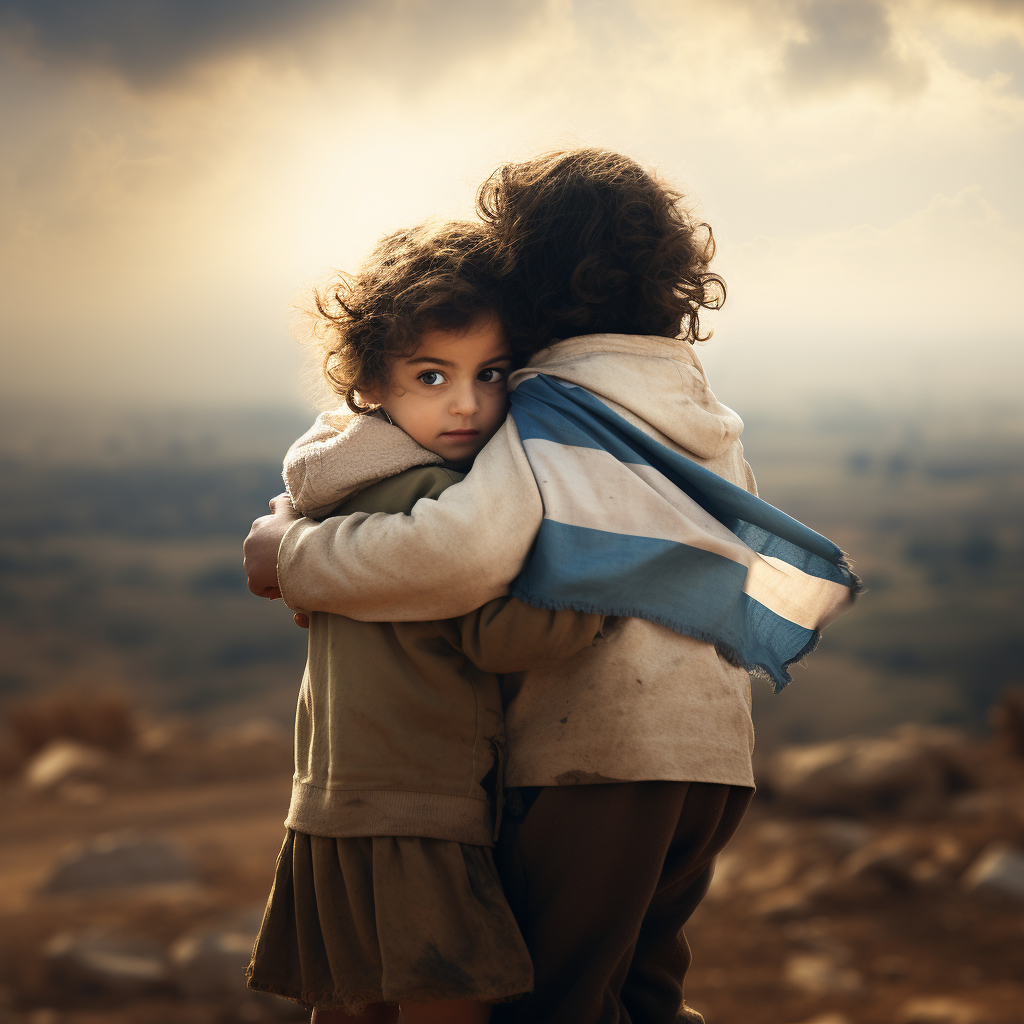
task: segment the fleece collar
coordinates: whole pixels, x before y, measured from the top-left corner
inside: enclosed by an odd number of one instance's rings
[[[375,483],[417,466],[443,464],[443,459],[415,442],[408,434],[378,414],[355,414],[346,409],[335,409],[320,414],[312,427],[288,449],[284,464],[283,477],[294,506],[303,515],[315,518],[322,517],[351,495]]]

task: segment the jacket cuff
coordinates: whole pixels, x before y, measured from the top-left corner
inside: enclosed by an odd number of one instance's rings
[[[294,611],[303,611],[301,597],[296,588],[291,588],[291,583],[295,581],[296,574],[288,574],[288,563],[305,532],[320,524],[316,521],[300,517],[286,532],[279,546],[277,561],[277,572],[278,586],[285,605]]]

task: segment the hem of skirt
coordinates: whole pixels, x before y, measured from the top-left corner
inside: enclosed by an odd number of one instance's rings
[[[350,1014],[357,1016],[366,1010],[372,1004],[389,1002],[378,992],[352,994],[344,997],[339,993],[333,993],[329,996],[308,992],[296,995],[294,991],[266,983],[254,982],[250,976],[247,980],[247,985],[250,990],[274,995],[297,1003],[305,1009],[310,1011],[317,1007],[324,1009],[341,1009]]]
[[[269,983],[255,982],[247,970],[246,975],[246,985],[249,990],[269,994],[295,1002],[310,1011],[314,1004],[308,1002],[300,996],[294,994],[294,992]]]
[[[324,1009],[341,1009],[352,1015],[359,1015],[371,1005],[381,1003],[398,1006],[403,998],[386,999],[380,991],[345,995],[339,992],[323,993],[304,992],[298,995],[292,990],[268,983],[256,982],[247,971],[247,985],[250,990],[271,994],[298,1003],[308,1010],[318,1007]],[[430,997],[418,996],[404,997],[406,1001],[427,1002],[442,999],[470,1000],[495,1005],[516,1002],[531,990],[502,995],[479,993],[471,994],[455,993]]]

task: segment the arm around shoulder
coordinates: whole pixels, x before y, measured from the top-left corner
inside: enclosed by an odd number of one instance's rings
[[[293,607],[334,613],[365,621],[432,620],[465,614],[506,593],[509,583],[518,574],[544,515],[539,492],[511,418],[479,454],[467,479],[446,489],[437,500],[419,500],[408,515],[358,513],[317,523],[301,519],[285,535],[278,554],[278,579],[286,603]]]
[[[437,625],[450,644],[462,651],[480,670],[498,673],[527,671],[563,661],[592,644],[603,628],[605,617],[599,614],[589,614],[566,610],[555,611],[533,607],[511,597],[503,597],[489,602],[473,612]]]

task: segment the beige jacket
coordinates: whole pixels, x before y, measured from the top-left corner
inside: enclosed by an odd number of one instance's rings
[[[501,695],[496,673],[543,668],[592,643],[601,627],[601,616],[539,610],[506,596],[456,619],[429,622],[363,622],[324,612],[311,613],[308,661],[300,689],[295,726],[295,775],[286,826],[309,834],[329,836],[418,836],[491,846],[495,827],[490,796],[505,744]],[[419,500],[433,500],[462,476],[437,465],[410,469],[358,491],[338,512],[405,513]],[[406,445],[393,426],[372,438],[361,422],[350,435],[343,435],[330,460],[332,470],[358,476],[360,463],[375,451],[383,459]]]
[[[644,620],[627,619],[606,630],[603,641],[554,666],[506,678],[506,725],[509,747],[506,781],[508,785],[558,785],[607,781],[674,780],[753,785],[751,758],[753,743],[748,675],[720,658],[713,647]],[[352,515],[320,524],[304,518],[290,528],[279,550],[278,575],[284,599],[292,608],[326,610],[365,620],[410,620],[461,615],[504,594],[522,566],[543,517],[542,501],[511,417],[477,458],[468,477],[432,502],[419,502],[408,516]],[[756,493],[753,477],[742,455],[740,418],[715,399],[693,347],[668,338],[598,335],[565,340],[535,355],[528,371],[550,374],[586,388],[650,436],[734,483]],[[289,456],[316,473],[316,458],[304,459],[301,444]]]

